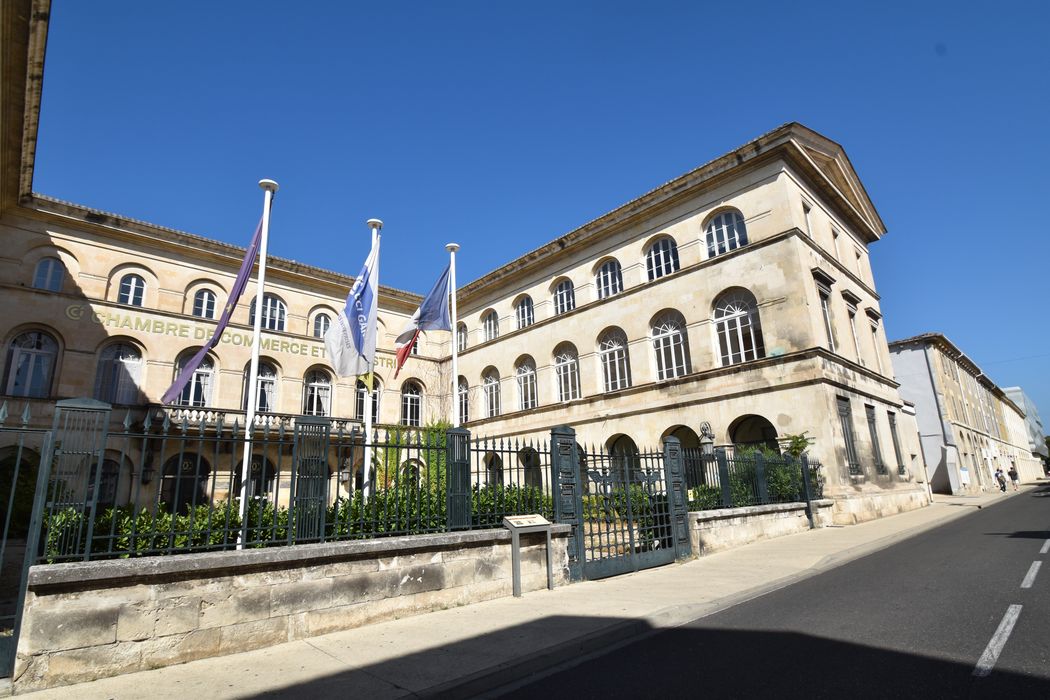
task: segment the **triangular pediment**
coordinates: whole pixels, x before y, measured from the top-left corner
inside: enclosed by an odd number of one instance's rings
[[[868,224],[878,237],[885,231],[885,227],[843,149],[837,144],[827,139],[812,131],[800,140],[796,134],[797,143],[818,169],[841,195]]]

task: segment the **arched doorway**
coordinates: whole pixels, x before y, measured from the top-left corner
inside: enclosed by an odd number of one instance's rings
[[[774,451],[779,451],[776,428],[766,419],[761,416],[752,414],[739,417],[729,425],[729,437],[736,450],[743,448],[758,448],[765,447]]]
[[[639,450],[633,439],[623,433],[612,437],[607,442],[607,450],[610,461],[610,474],[626,483],[632,482],[636,479],[640,466]]]
[[[486,485],[491,486],[504,484],[504,472],[502,458],[494,452],[490,452],[485,455],[483,460],[485,468],[486,478]]]
[[[543,488],[543,480],[540,455],[533,447],[524,447],[518,453],[518,461],[523,474],[524,483],[526,487],[535,488]]]
[[[247,499],[269,499],[272,495],[276,469],[271,460],[260,455],[252,455],[250,464],[247,494]],[[243,470],[243,459],[237,462],[233,476],[233,488],[230,498],[240,498]]]
[[[171,456],[164,464],[160,495],[161,502],[168,511],[184,515],[188,513],[191,507],[208,503],[207,485],[210,479],[211,467],[207,460],[195,453],[188,452]]]

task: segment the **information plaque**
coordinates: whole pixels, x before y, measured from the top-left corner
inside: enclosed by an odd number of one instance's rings
[[[539,514],[527,514],[529,515],[504,516],[503,525],[511,532],[512,540],[512,573],[513,595],[521,598],[520,549],[520,535],[529,533],[544,532],[546,537],[547,588],[552,590],[554,586],[551,538],[551,523]]]

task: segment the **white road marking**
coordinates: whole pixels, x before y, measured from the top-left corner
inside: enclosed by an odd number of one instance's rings
[[[1042,563],[1041,561],[1034,561],[1021,584],[1021,588],[1031,588]]]
[[[1021,604],[1012,604],[1007,610],[995,633],[989,642],[973,671],[973,675],[979,677],[985,677],[989,675],[996,663],[998,658],[1010,635],[1022,608]]]
[[[1039,552],[1040,555],[1047,554],[1050,550],[1050,538],[1044,543]]]

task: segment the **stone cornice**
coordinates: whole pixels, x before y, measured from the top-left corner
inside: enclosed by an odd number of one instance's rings
[[[885,230],[877,216],[875,226],[849,202],[795,139],[801,137],[813,142],[820,140],[841,153],[840,146],[795,121],[766,133],[741,147],[668,182],[536,249],[535,249],[459,289],[459,302],[466,305],[492,285],[504,283],[530,273],[570,246],[594,244],[618,232],[667,210],[707,189],[712,188],[729,177],[734,177],[779,157],[797,167],[813,181],[851,224],[859,231],[866,232],[863,238],[868,242],[875,242]]]
[[[983,370],[956,345],[942,333],[936,332],[927,332],[914,336],[889,342],[890,351],[912,345],[933,345],[957,362],[979,382],[1002,402],[1017,412],[1023,419],[1026,415],[1023,409],[1018,406]]]
[[[104,237],[139,246],[146,245],[178,255],[204,259],[230,269],[230,275],[235,275],[245,252],[245,248],[174,229],[89,208],[34,193],[17,212],[26,217],[61,226],[90,231]],[[268,255],[267,270],[303,286],[328,287],[333,296],[345,294],[353,283],[353,277],[296,261]],[[412,313],[422,300],[421,295],[383,285],[379,286],[385,308]]]

